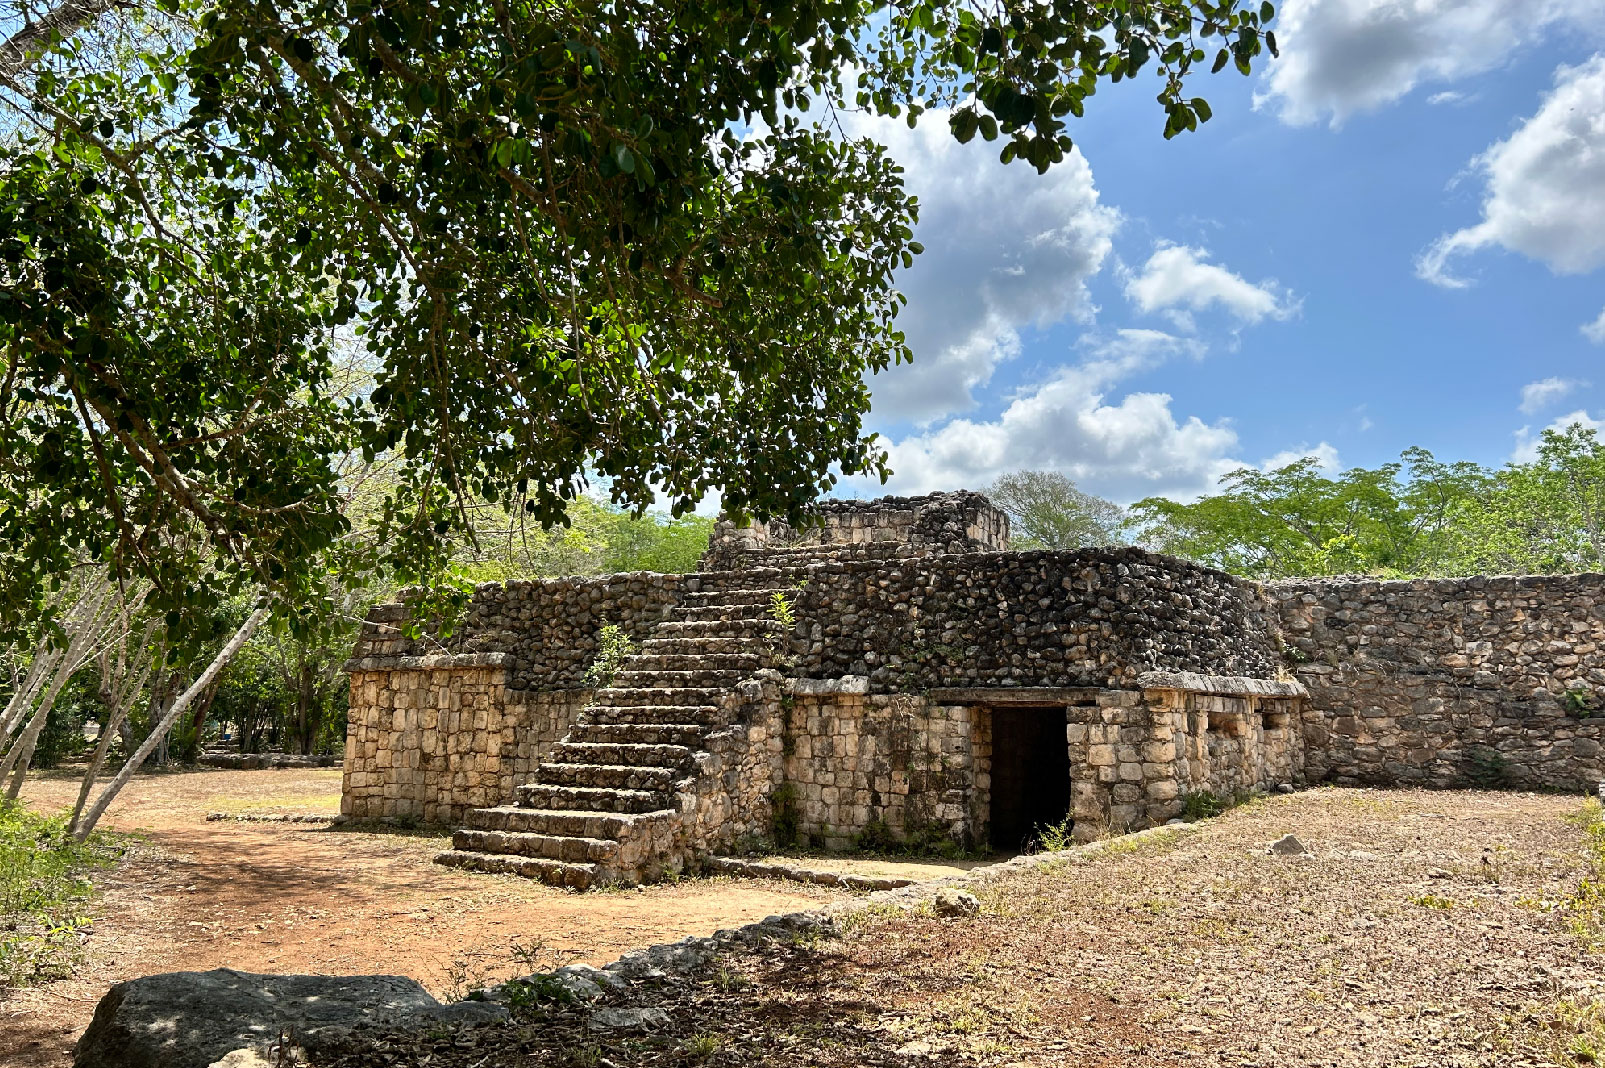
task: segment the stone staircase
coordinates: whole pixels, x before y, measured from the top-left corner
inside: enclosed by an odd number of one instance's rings
[[[473,870],[519,874],[577,890],[600,884],[652,881],[729,841],[710,840],[707,827],[686,827],[711,807],[729,809],[730,764],[747,744],[742,721],[750,716],[755,675],[774,664],[774,650],[784,638],[770,612],[775,593],[793,594],[810,565],[833,560],[897,557],[900,545],[871,544],[772,548],[744,553],[737,569],[697,574],[693,588],[631,655],[537,770],[533,780],[519,787],[516,804],[472,810],[437,863]],[[767,789],[758,798],[767,807]]]
[[[679,823],[696,809],[711,736],[737,726],[741,702],[730,700],[740,684],[771,663],[773,644],[782,638],[770,614],[773,593],[790,591],[793,569],[762,568],[700,576],[698,586],[638,647],[537,770],[532,781],[519,787],[517,804],[470,811],[466,826],[454,833],[452,849],[437,856],[438,863],[482,871],[514,873],[579,890],[599,883],[648,881],[680,867],[689,859]]]

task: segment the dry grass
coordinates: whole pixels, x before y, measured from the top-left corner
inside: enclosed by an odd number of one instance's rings
[[[1576,798],[1494,793],[1380,792],[1324,789],[1238,808],[1221,819],[1048,866],[981,889],[982,915],[966,922],[876,907],[852,919],[840,940],[723,958],[699,978],[659,988],[635,987],[612,1001],[666,1008],[673,1024],[660,1034],[592,1034],[580,1009],[553,1006],[516,1025],[387,1051],[400,1064],[558,1066],[577,1063],[848,1068],[864,1065],[1201,1065],[1221,1068],[1474,1066],[1583,1068],[1605,1057],[1605,970],[1592,942],[1599,928],[1605,842],[1596,805],[1580,823]],[[1268,857],[1263,847],[1291,830],[1312,850],[1306,857]]]

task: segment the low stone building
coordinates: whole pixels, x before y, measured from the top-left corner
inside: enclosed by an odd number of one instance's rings
[[[1081,839],[1154,824],[1181,814],[1190,794],[1225,796],[1307,782],[1506,783],[1580,789],[1604,776],[1592,688],[1605,689],[1597,576],[1418,583],[1322,582],[1261,585],[1142,550],[1008,551],[1008,519],[981,496],[966,493],[826,504],[816,529],[719,524],[700,572],[688,575],[630,574],[481,585],[448,646],[403,637],[404,604],[378,605],[369,616],[354,658],[342,810],[352,818],[411,818],[460,826],[442,863],[526,874],[573,887],[651,879],[752,842],[802,840],[836,849],[871,840],[948,838],[972,848],[1020,849],[1040,827],[1069,819]],[[613,624],[637,644],[604,686],[586,683],[603,626]]]

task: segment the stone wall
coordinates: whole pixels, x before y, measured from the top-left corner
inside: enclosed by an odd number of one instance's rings
[[[457,823],[469,809],[507,803],[518,784],[527,781],[590,698],[588,690],[531,692],[509,687],[505,656],[465,654],[417,658],[369,658],[348,664],[352,688],[342,788],[342,813],[352,819],[413,819],[440,824]]]
[[[1304,744],[1311,778],[1347,784],[1507,785],[1586,790],[1605,778],[1605,717],[1583,713],[1605,713],[1605,575],[1572,575],[1388,582],[1345,580],[1276,583],[1266,587],[1267,596],[1278,606],[1288,662],[1312,694],[1305,716]]]
[[[1142,672],[1160,670],[1271,679],[1279,673],[1273,625],[1255,588],[1226,574],[1133,548],[964,554],[881,561],[820,563],[809,568],[806,584],[794,598],[793,674],[814,679],[866,674],[874,692],[916,692],[933,687],[1017,686],[1130,687]]]
[[[962,705],[942,705],[918,695],[868,695],[855,679],[843,687],[794,691],[784,713],[782,743],[784,791],[776,804],[800,840],[836,850],[852,847],[856,837],[877,824],[896,839],[941,834],[966,845],[985,838],[985,744],[972,709]]]
[[[779,550],[837,546],[884,547],[894,556],[1005,550],[1009,543],[1009,517],[983,496],[969,491],[910,497],[886,497],[871,501],[823,501],[818,504],[818,525],[797,530],[783,521],[738,524],[723,518],[715,526],[702,570],[724,570],[743,566],[751,554]]]
[[[644,638],[687,589],[696,589],[698,577],[644,572],[635,572],[587,578],[577,577],[480,584],[471,597],[463,620],[445,644],[431,639],[408,640],[400,631],[408,615],[405,603],[376,604],[365,621],[352,657],[356,660],[466,653],[503,655],[513,689],[547,691],[583,688],[585,671],[595,659],[597,638],[604,623],[619,625],[632,639]]]

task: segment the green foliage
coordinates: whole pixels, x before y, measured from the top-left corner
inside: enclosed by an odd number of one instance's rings
[[[1237,574],[1264,579],[1298,576],[1360,573],[1390,576],[1436,573],[1444,567],[1449,551],[1445,540],[1462,504],[1475,499],[1488,483],[1488,472],[1470,463],[1443,464],[1422,449],[1409,449],[1400,461],[1371,470],[1356,467],[1332,478],[1322,473],[1318,459],[1310,456],[1270,472],[1242,468],[1222,478],[1223,491],[1187,505],[1154,497],[1132,506],[1132,527],[1144,544]]]
[[[94,891],[86,872],[113,865],[123,852],[115,837],[98,831],[79,845],[66,832],[64,819],[41,817],[18,803],[0,800],[0,989],[70,976],[77,964],[80,934],[89,924],[88,906]]]
[[[1476,746],[1468,752],[1462,777],[1471,785],[1483,789],[1494,789],[1511,785],[1512,770],[1508,759],[1496,749],[1484,746]]]
[[[587,493],[570,502],[565,524],[546,530],[525,527],[516,516],[498,507],[481,508],[474,513],[474,524],[480,535],[474,545],[458,545],[454,558],[458,572],[471,582],[500,581],[547,576],[588,575],[641,570],[672,574],[694,572],[708,544],[714,519],[695,515],[676,518],[650,511],[637,515]]]
[[[1562,704],[1568,714],[1576,718],[1584,718],[1595,713],[1597,696],[1591,689],[1579,683],[1565,690],[1561,696]]]
[[[1231,807],[1231,801],[1207,789],[1186,793],[1183,797],[1183,808],[1180,818],[1190,822],[1219,816]]]
[[[791,598],[786,593],[778,591],[771,594],[768,613],[770,620],[778,624],[781,629],[788,633],[796,626],[796,617]]]
[[[1242,71],[1275,45],[1270,4],[1129,0],[988,9],[942,0],[883,9],[837,0],[802,7],[730,3],[511,5],[471,0],[375,5],[363,0],[214,5],[207,0],[159,0],[107,21],[92,47],[73,31],[7,81],[0,152],[0,546],[0,641],[31,627],[64,574],[86,560],[156,584],[150,601],[180,659],[225,632],[216,608],[265,589],[288,631],[303,641],[330,616],[332,578],[364,561],[398,584],[443,582],[481,501],[547,530],[561,526],[591,476],[607,480],[614,503],[640,509],[662,497],[679,517],[716,488],[731,511],[801,520],[807,505],[842,475],[886,474],[884,451],[863,427],[870,374],[907,358],[893,276],[921,251],[900,169],[876,143],[841,139],[825,116],[842,106],[909,118],[945,105],[958,140],[1004,138],[1001,156],[1046,170],[1072,147],[1066,128],[1100,84],[1154,72],[1168,137],[1209,119],[1209,105],[1186,91],[1198,66]],[[689,526],[659,556],[636,552],[625,566],[681,567],[698,531]],[[373,464],[388,470],[360,528],[344,509]]]
[[[1324,475],[1313,456],[1269,472],[1243,468],[1222,478],[1223,491],[1187,504],[1152,497],[1133,505],[1129,529],[1143,545],[1242,575],[1259,579],[1361,573],[1386,578],[1480,574],[1539,574],[1605,570],[1605,451],[1594,430],[1576,424],[1563,431],[1544,430],[1535,459],[1491,471],[1468,462],[1442,463],[1424,449],[1406,449],[1400,461],[1372,469],[1354,468],[1335,476]]]
[[[1037,847],[1043,852],[1060,852],[1070,849],[1076,844],[1073,834],[1074,817],[1068,813],[1064,819],[1055,824],[1038,827],[1036,834]]]
[[[610,685],[623,662],[636,651],[636,644],[622,628],[615,624],[603,624],[599,632],[596,657],[585,673],[585,681],[588,687],[595,689]]]
[[[798,804],[800,795],[795,784],[787,782],[776,786],[770,795],[771,809],[770,836],[778,848],[792,848],[797,844],[799,836],[800,813]]]
[[[1011,547],[1018,549],[1042,548],[1064,550],[1123,543],[1124,509],[1109,501],[1084,493],[1062,474],[1042,471],[1018,471],[1001,477],[985,492],[993,503],[1010,516]]]
[[[1588,870],[1568,904],[1573,931],[1590,947],[1597,947],[1605,938],[1605,814],[1599,799],[1589,799],[1573,819],[1584,832],[1584,850]]]

